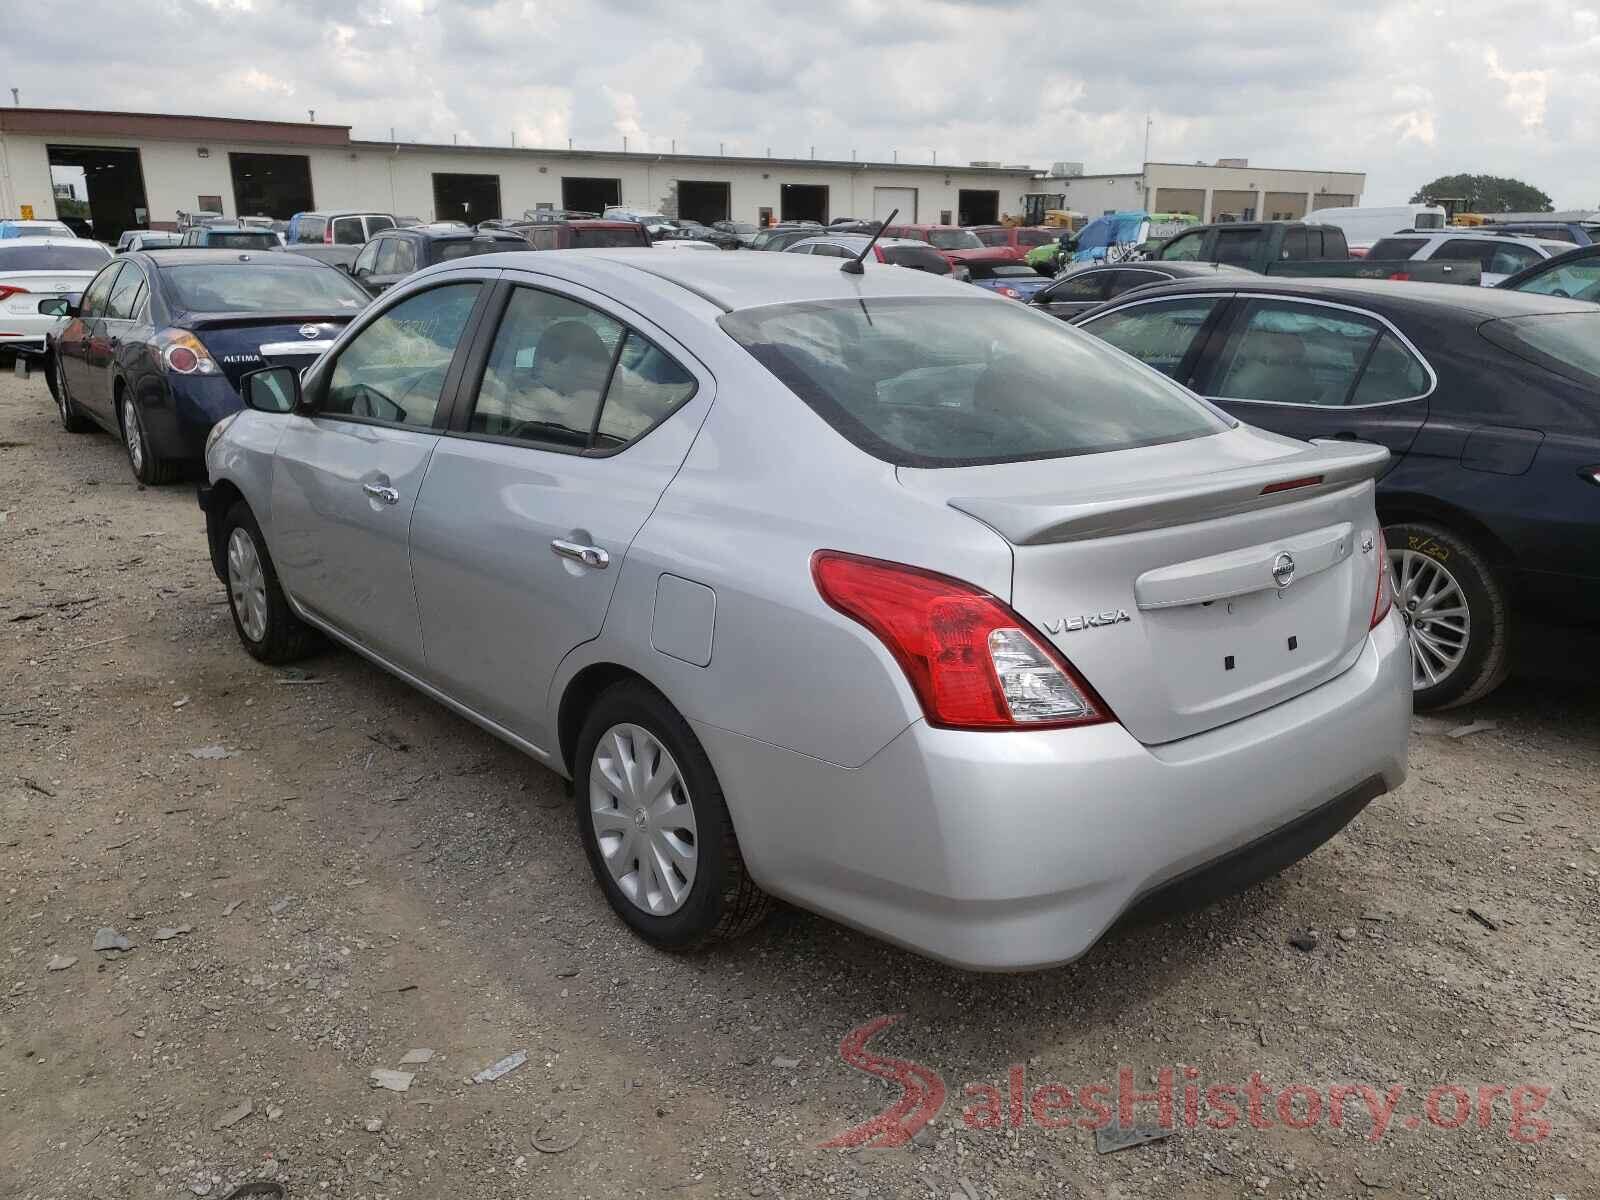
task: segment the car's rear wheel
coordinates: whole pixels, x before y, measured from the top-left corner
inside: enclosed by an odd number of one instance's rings
[[[58,352],[51,351],[45,360],[45,376],[48,389],[57,406],[59,420],[64,430],[70,433],[85,433],[93,428],[92,423],[80,413],[68,392]]]
[[[118,416],[131,469],[139,482],[151,486],[169,483],[178,478],[181,470],[181,463],[161,457],[150,443],[138,406],[125,390],[117,397]]]
[[[247,652],[260,661],[273,664],[286,663],[305,656],[319,644],[317,634],[294,614],[282,590],[260,529],[246,502],[237,501],[225,515],[221,531],[229,606],[237,633]]]
[[[1452,707],[1479,699],[1501,684],[1509,670],[1509,615],[1504,590],[1481,551],[1460,535],[1432,522],[1407,522],[1384,527],[1395,585],[1395,606],[1406,623],[1412,663],[1415,708],[1420,710]]]
[[[638,935],[660,948],[682,951],[743,933],[763,920],[772,901],[748,876],[718,780],[706,754],[686,722],[659,693],[642,682],[619,682],[601,695],[583,723],[574,759],[579,831],[594,874],[613,909]]]

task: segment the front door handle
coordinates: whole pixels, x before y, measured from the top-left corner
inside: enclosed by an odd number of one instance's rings
[[[391,506],[399,502],[400,496],[399,492],[391,486],[370,483],[362,485],[364,491],[367,495]]]
[[[610,561],[608,552],[600,547],[580,544],[556,538],[551,544],[552,550],[558,555],[572,559],[592,568],[601,569],[608,567]]]

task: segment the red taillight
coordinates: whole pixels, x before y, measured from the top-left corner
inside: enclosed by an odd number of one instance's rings
[[[1412,277],[1408,272],[1400,271],[1391,273],[1387,277],[1388,281],[1410,281]]]
[[[0,285],[0,301],[4,301],[16,295],[24,295],[29,294],[28,289],[20,287],[8,285]]]
[[[996,289],[1000,295],[1010,298],[1018,300],[1022,298],[1020,293],[1016,289],[1009,287],[1000,287]]]
[[[818,551],[812,558],[813,577],[821,597],[831,606],[865,626],[885,644],[905,672],[930,725],[971,730],[1055,729],[1114,720],[1104,703],[1049,643],[996,597],[959,580],[914,567],[832,551]]]
[[[184,346],[174,346],[167,351],[167,364],[174,370],[181,373],[191,373],[197,368],[199,361],[194,351]]]
[[[334,245],[334,239],[331,221],[325,226],[324,235],[324,245]]]
[[[1369,629],[1377,626],[1391,611],[1394,597],[1392,580],[1385,536],[1380,529],[1377,539],[1378,563],[1379,573],[1376,594]]]
[[[1325,478],[1322,474],[1275,482],[1264,486],[1261,490],[1260,495],[1267,495],[1300,488],[1321,484]]]

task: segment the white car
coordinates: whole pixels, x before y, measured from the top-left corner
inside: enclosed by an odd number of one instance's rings
[[[1447,229],[1439,232],[1407,231],[1379,239],[1365,257],[1372,260],[1454,261],[1476,263],[1481,267],[1481,286],[1494,286],[1510,275],[1544,260],[1572,250],[1572,244],[1512,234],[1489,234],[1470,229]]]
[[[21,353],[44,354],[46,333],[57,324],[59,317],[40,314],[39,303],[59,297],[75,297],[82,293],[90,280],[113,256],[103,244],[69,235],[65,237],[23,237],[0,241],[0,348]]]
[[[687,250],[718,250],[717,246],[713,243],[696,240],[679,238],[656,240],[652,242],[652,247],[656,249]]]
[[[74,231],[67,225],[59,221],[37,220],[0,220],[0,240],[49,237],[54,238],[76,238]]]

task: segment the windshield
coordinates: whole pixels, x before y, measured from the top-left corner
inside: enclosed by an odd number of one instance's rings
[[[280,244],[275,234],[270,232],[242,231],[227,231],[209,230],[206,236],[204,245],[213,248],[259,249],[276,249]]]
[[[84,242],[78,245],[12,245],[0,247],[0,272],[37,270],[94,271],[102,267],[111,256],[105,248],[94,242]]]
[[[576,248],[631,247],[647,245],[647,238],[644,230],[638,227],[628,228],[573,228],[571,245]]]
[[[968,230],[958,229],[934,229],[929,232],[928,241],[938,249],[951,250],[980,249],[984,244],[977,235]]]
[[[173,265],[160,271],[168,301],[175,309],[195,313],[250,312],[355,312],[371,299],[347,274],[330,267],[301,268],[233,263]]]
[[[1530,293],[1600,302],[1600,257],[1591,257],[1579,261],[1548,268],[1517,285],[1513,290]]]
[[[1228,427],[1188,392],[1091,337],[1022,306],[979,300],[924,297],[829,301],[757,307],[720,317],[721,327],[838,432],[864,451],[895,465],[937,467],[1009,462],[1118,450],[1209,435]]]

